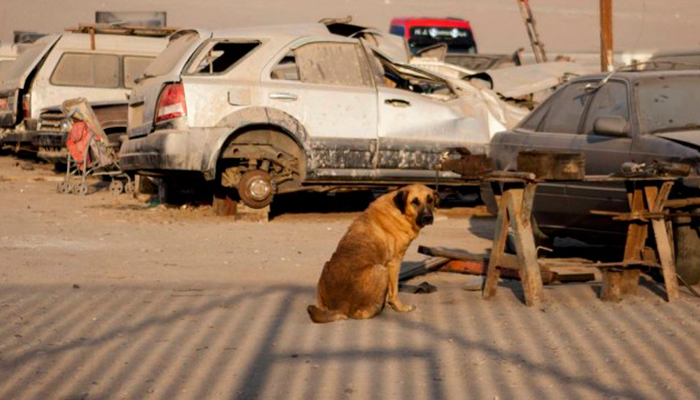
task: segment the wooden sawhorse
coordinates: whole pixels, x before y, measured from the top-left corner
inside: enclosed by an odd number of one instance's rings
[[[603,287],[601,298],[607,301],[620,301],[623,295],[636,293],[642,266],[662,268],[668,302],[677,299],[679,294],[672,248],[665,219],[664,206],[675,178],[623,178],[590,176],[581,180],[589,182],[625,182],[630,211],[625,213],[593,211],[598,214],[610,215],[616,219],[629,222],[623,262],[591,264],[603,270]],[[487,300],[496,294],[501,268],[518,270],[522,285],[526,306],[540,306],[544,299],[542,279],[532,227],[532,210],[538,181],[532,173],[515,172],[511,173],[495,173],[488,179],[498,202],[498,212],[493,243],[486,278],[483,285],[482,297]],[[646,246],[650,227],[653,232],[655,246],[650,248]],[[509,234],[516,254],[505,252]]]

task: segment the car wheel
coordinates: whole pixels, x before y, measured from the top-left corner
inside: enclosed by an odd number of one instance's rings
[[[240,197],[244,204],[251,208],[258,209],[264,208],[272,202],[276,189],[275,183],[267,172],[260,170],[252,170],[243,174],[237,188]]]
[[[687,284],[694,285],[700,282],[700,237],[698,233],[698,221],[694,220],[690,217],[678,217],[674,219],[673,228],[676,262],[676,271]]]

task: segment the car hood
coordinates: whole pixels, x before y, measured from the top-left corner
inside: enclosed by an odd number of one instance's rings
[[[693,146],[700,147],[700,130],[690,130],[688,131],[682,131],[670,132],[654,134],[654,136],[660,137],[677,142],[688,144]]]

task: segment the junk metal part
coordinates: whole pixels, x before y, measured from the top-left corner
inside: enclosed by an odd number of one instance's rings
[[[517,163],[519,171],[529,172],[534,173],[537,179],[550,180],[580,180],[584,178],[585,174],[585,156],[581,153],[541,152],[543,151],[522,151],[518,153]]]

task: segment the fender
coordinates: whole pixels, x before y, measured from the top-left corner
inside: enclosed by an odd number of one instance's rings
[[[236,132],[244,128],[253,126],[266,125],[277,127],[281,129],[297,142],[306,156],[306,167],[307,173],[312,169],[315,163],[311,149],[308,133],[302,124],[294,117],[282,111],[273,108],[263,107],[249,107],[230,114],[217,123],[215,129],[220,132],[226,132],[223,134],[219,134],[213,141],[208,144],[210,155],[202,160],[206,163],[203,169],[206,179],[213,179],[216,175],[216,167],[219,157],[224,145],[228,139],[235,135]]]

